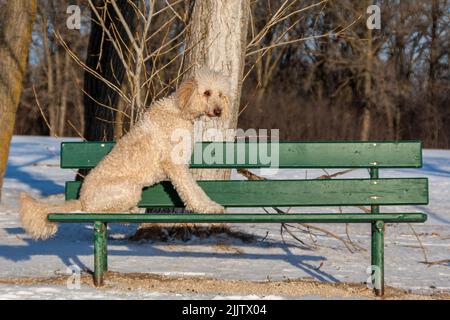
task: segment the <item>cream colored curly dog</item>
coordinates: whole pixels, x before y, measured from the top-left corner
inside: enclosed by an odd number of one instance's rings
[[[70,212],[79,210],[89,212],[126,212],[137,205],[141,198],[142,188],[169,178],[189,211],[200,213],[224,213],[224,208],[210,199],[198,185],[189,170],[186,162],[173,161],[172,151],[177,141],[172,141],[173,132],[178,129],[185,130],[192,138],[194,120],[202,116],[215,117],[225,117],[229,110],[229,81],[227,77],[215,72],[202,69],[191,79],[184,81],[175,93],[168,97],[155,102],[138,123],[125,135],[119,140],[111,151],[85,178],[81,188],[79,200],[66,201],[63,205],[50,205],[42,203],[23,193],[21,195],[20,217],[24,228],[34,239],[47,239],[57,232],[57,224],[47,220],[47,215],[52,212]]]

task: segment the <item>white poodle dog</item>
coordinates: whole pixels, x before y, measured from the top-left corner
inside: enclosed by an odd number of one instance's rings
[[[194,120],[202,116],[215,117],[226,117],[229,112],[229,98],[230,88],[229,79],[223,75],[206,69],[201,69],[194,77],[183,82],[175,93],[154,103],[135,126],[117,142],[111,151],[85,178],[81,188],[79,200],[66,201],[63,205],[49,205],[37,201],[25,193],[21,194],[20,216],[24,228],[34,239],[47,239],[57,232],[57,223],[47,221],[47,215],[52,212],[70,212],[79,210],[89,212],[102,213],[127,212],[140,202],[142,189],[167,179],[171,181],[188,210],[198,213],[223,213],[225,209],[220,205],[212,201],[198,185],[189,170],[187,162],[181,163],[172,160],[172,152],[177,142],[170,138],[176,129],[184,130],[193,137]]]

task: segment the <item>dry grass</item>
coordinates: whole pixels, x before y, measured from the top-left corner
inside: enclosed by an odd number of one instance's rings
[[[293,280],[273,281],[269,280],[263,281],[233,280],[217,279],[194,277],[171,277],[153,274],[137,273],[127,273],[107,272],[105,278],[105,285],[97,290],[111,289],[127,291],[138,290],[145,290],[168,293],[239,295],[252,295],[265,296],[274,295],[286,297],[293,297],[312,296],[326,298],[334,298],[338,297],[347,298],[379,299],[374,296],[371,290],[363,284],[337,283],[326,283],[309,280],[297,279]],[[386,294],[382,299],[395,300],[450,300],[450,294],[423,295],[412,294],[402,290],[386,286]],[[68,277],[61,276],[48,278],[0,278],[0,284],[17,285],[65,285]],[[82,275],[81,283],[89,286],[94,287],[91,275]]]

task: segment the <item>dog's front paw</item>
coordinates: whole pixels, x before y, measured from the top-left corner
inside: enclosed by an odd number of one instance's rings
[[[212,201],[208,203],[203,203],[190,210],[196,213],[214,213],[216,214],[225,213],[225,208],[222,206]]]
[[[216,203],[213,203],[207,207],[207,209],[206,213],[211,213],[220,214],[225,213],[225,211],[226,209],[222,206]]]

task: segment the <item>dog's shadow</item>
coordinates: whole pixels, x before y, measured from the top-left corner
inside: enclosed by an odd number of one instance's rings
[[[263,264],[265,260],[277,260],[284,261],[301,270],[310,277],[320,281],[339,282],[334,276],[320,269],[317,265],[327,259],[323,256],[311,254],[295,254],[291,251],[297,246],[279,241],[267,243],[261,238],[256,237],[254,241],[248,241],[232,240],[232,246],[242,248],[248,247],[271,248],[280,248],[284,252],[278,253],[269,252],[265,254],[263,249],[256,253],[238,253],[230,251],[195,251],[186,249],[176,250],[178,245],[183,246],[183,241],[168,242],[154,241],[130,241],[129,237],[136,229],[137,225],[127,225],[109,224],[108,256],[112,258],[117,257],[153,257],[207,259],[251,259]],[[43,241],[37,241],[30,239],[20,227],[2,229],[10,236],[20,237],[23,244],[17,245],[0,244],[0,257],[18,264],[30,260],[36,256],[57,256],[66,268],[76,266],[83,270],[92,270],[86,263],[92,265],[89,260],[93,261],[93,237],[91,224],[61,224],[58,233],[54,238]],[[215,241],[210,239],[206,241],[198,240],[188,241],[186,245],[213,246]],[[170,249],[164,250],[165,244],[170,245]],[[311,249],[303,248],[307,252],[311,253]],[[20,269],[26,269],[25,263]],[[110,264],[112,271],[115,265]]]

